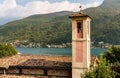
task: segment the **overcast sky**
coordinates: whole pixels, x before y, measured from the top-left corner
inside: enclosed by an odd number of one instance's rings
[[[81,4],[83,9],[85,9],[86,8],[99,6],[103,1],[104,0],[0,0],[0,18],[21,18],[29,16],[35,14],[43,14],[55,12],[64,11],[79,11],[79,7]]]

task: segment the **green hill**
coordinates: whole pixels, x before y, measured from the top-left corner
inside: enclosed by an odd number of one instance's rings
[[[120,7],[119,9],[120,5],[120,0],[104,0],[103,4],[100,6],[99,7],[86,9],[84,12],[89,14],[89,15],[93,17],[92,26],[91,24],[91,28],[92,34],[91,32],[92,41],[97,41],[95,42],[103,41],[107,43],[115,44],[119,44],[120,42],[120,34],[119,36],[120,30],[119,32],[120,28],[120,17],[119,19],[120,15]]]
[[[53,44],[51,43],[58,44],[64,43],[71,42],[71,22],[69,18],[68,19],[68,15],[72,13],[72,12],[63,11],[63,12],[52,13],[50,14],[39,15],[35,15],[28,17],[27,18],[12,22],[8,23],[3,26],[1,26],[0,31],[0,41],[3,42],[10,42],[15,40],[19,40],[21,41],[26,40],[30,42],[34,42],[38,43],[39,42],[44,41],[44,43],[49,44]]]
[[[25,40],[29,42],[39,42],[44,41],[45,44],[59,44],[64,43],[71,42],[71,20],[67,16],[74,12],[70,12],[64,11],[65,12],[60,12],[48,14],[42,14],[30,16],[26,18],[19,20],[11,22],[8,23],[2,26],[0,26],[0,42],[11,42],[15,40],[19,40],[23,41]],[[93,19],[91,26],[91,33],[92,41],[99,42],[99,41],[103,41],[107,43],[115,44],[119,44],[120,42],[120,34],[119,36],[120,30],[120,0],[105,0],[101,6],[93,8],[89,8],[83,11],[85,13],[90,15]]]

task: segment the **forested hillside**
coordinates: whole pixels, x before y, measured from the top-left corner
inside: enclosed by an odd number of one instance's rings
[[[120,31],[120,7],[119,9],[120,5],[120,0],[104,0],[103,4],[100,6],[99,7],[86,9],[87,10],[83,11],[92,16],[93,20],[91,26],[91,30],[92,34],[91,32],[92,41],[97,41],[95,42],[103,41],[107,43],[116,44],[120,44],[120,33],[119,35]]]
[[[74,12],[70,12],[64,11],[65,12],[60,12],[48,14],[36,15],[30,16],[26,18],[19,20],[11,22],[8,23],[2,26],[0,26],[0,41],[3,42],[11,42],[15,40],[19,40],[21,41],[25,40],[29,42],[34,42],[38,43],[42,41],[44,41],[45,44],[59,44],[64,43],[71,42],[71,20],[67,17]],[[115,44],[119,44],[120,42],[120,7],[120,0],[105,0],[101,6],[93,8],[90,8],[83,11],[83,13],[85,13],[91,16],[93,19],[91,23],[91,33],[92,41],[99,42],[99,41],[103,41],[106,43]]]
[[[11,42],[15,40],[19,40],[21,41],[25,40],[29,42],[41,43],[39,42],[44,41],[44,43],[49,44],[59,44],[64,43],[71,42],[71,22],[69,18],[68,19],[68,15],[72,13],[73,12],[67,12],[63,11],[65,12],[52,13],[52,14],[39,15],[35,15],[28,17],[27,18],[12,22],[8,23],[3,26],[1,26],[0,31],[0,41],[3,42]]]

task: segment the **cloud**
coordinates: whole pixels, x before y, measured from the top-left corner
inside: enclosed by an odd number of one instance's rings
[[[16,0],[4,0],[4,2],[2,3],[0,3],[0,18],[11,18],[9,17],[16,18],[16,17],[21,18],[25,17],[35,14],[43,14],[55,12],[64,11],[79,11],[79,6],[82,4],[78,3],[72,3],[67,0],[60,2],[51,3],[47,1],[34,1],[26,3],[24,6],[16,3]],[[101,4],[99,2],[95,2],[91,4],[81,5],[83,6],[83,10],[84,9],[91,7],[95,7]]]
[[[89,8],[92,7],[96,7],[100,5],[100,2],[92,2],[94,3],[90,4],[83,5],[83,9]]]

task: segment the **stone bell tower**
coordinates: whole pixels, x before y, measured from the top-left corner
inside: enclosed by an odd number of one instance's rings
[[[90,25],[91,17],[85,14],[78,12],[80,13],[75,13],[69,16],[70,19],[72,19],[72,78],[80,78],[81,74],[82,74],[87,70],[85,69],[89,69],[90,63]]]

